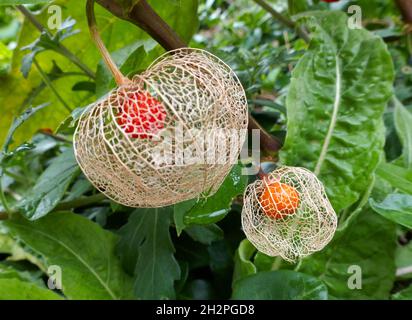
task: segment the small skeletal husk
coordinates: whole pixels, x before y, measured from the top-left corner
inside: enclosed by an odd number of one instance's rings
[[[258,180],[248,186],[244,196],[244,205],[242,213],[242,227],[249,241],[260,251],[270,256],[279,256],[288,261],[294,262],[298,259],[309,255],[324,248],[331,240],[336,230],[337,224],[337,216],[328,199],[322,184],[312,172],[304,168],[283,166],[275,170],[262,180]],[[284,214],[280,209],[279,214],[282,218],[275,219],[265,213],[268,209],[262,204],[261,195],[271,182],[277,182],[292,187],[298,193],[299,203],[293,214]]]

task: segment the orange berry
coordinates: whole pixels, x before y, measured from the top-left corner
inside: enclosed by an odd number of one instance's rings
[[[263,208],[264,213],[269,217],[273,219],[279,219],[283,218],[287,215],[294,214],[299,205],[299,195],[295,188],[289,185],[282,183],[278,182],[274,182],[266,186],[265,189],[259,198],[259,202]]]

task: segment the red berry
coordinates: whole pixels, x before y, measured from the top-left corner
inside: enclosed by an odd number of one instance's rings
[[[122,105],[118,108],[120,109],[116,116],[116,121],[123,131],[128,134],[133,138],[150,139],[162,129],[165,127],[166,113],[164,106],[161,102],[151,96],[149,92],[143,91],[137,91],[135,92],[121,93],[121,97]]]

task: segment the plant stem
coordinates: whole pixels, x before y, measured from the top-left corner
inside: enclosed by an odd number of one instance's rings
[[[95,73],[88,67],[75,55],[66,47],[60,43],[59,43],[57,52],[64,56],[74,64],[80,68],[86,75],[92,79],[96,79]],[[44,32],[50,35],[50,33],[36,18],[29,10],[22,5],[17,5],[16,8],[35,26],[40,32]]]
[[[264,9],[271,14],[273,18],[274,18],[280,22],[287,27],[292,29],[296,29],[296,31],[301,38],[306,42],[308,43],[310,42],[310,38],[307,32],[301,27],[296,25],[296,23],[290,19],[284,16],[278,12],[269,4],[264,0],[253,0],[253,1]]]
[[[4,174],[14,179],[15,181],[25,184],[27,183],[27,178],[11,172],[7,170],[4,170]]]
[[[94,11],[94,0],[87,0],[86,5],[86,12],[88,23],[89,28],[91,36],[97,47],[102,56],[105,63],[113,75],[118,86],[126,84],[130,81],[121,73],[119,69],[114,62],[110,55],[101,38],[97,28],[95,16]]]
[[[4,191],[2,186],[0,186],[0,202],[1,202],[3,206],[5,211],[7,212],[3,213],[0,213],[0,216],[8,216],[11,212],[11,210],[8,204],[8,202],[5,196]],[[1,184],[1,180],[0,182]]]
[[[260,130],[261,134],[260,135],[260,145],[264,150],[269,151],[275,151],[280,150],[281,146],[281,142],[269,133],[258,123],[256,119],[251,116],[249,116],[249,121],[248,128],[251,130],[255,129],[256,130]]]
[[[46,85],[51,89],[54,94],[63,105],[69,112],[70,113],[73,111],[63,99],[58,92],[47,75],[42,69],[35,58],[34,57],[33,62],[34,64],[42,78]]]
[[[408,24],[412,24],[412,2],[409,0],[396,0],[396,2],[401,13],[405,22]]]
[[[104,194],[100,193],[87,197],[79,198],[74,200],[62,202],[56,206],[55,210],[64,210],[73,209],[86,206],[92,205],[100,202],[103,200],[107,199]]]
[[[121,19],[129,21],[135,24],[146,32],[155,40],[163,46],[167,51],[187,47],[186,43],[178,35],[153,9],[147,2],[146,0],[141,0],[136,2],[132,8],[124,8],[122,1],[116,0],[96,0],[96,2]]]

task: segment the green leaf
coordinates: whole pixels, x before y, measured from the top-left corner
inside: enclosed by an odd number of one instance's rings
[[[0,233],[0,253],[4,253],[9,254],[7,261],[19,261],[26,260],[34,265],[38,266],[40,270],[45,270],[43,262],[41,259],[21,246],[18,242],[9,235]],[[0,230],[1,232],[5,232],[5,230]]]
[[[392,288],[395,275],[394,255],[396,247],[396,229],[394,224],[375,214],[369,209],[365,209],[343,232],[336,234],[332,242],[322,251],[303,260],[299,271],[316,276],[328,286],[329,294],[339,299],[387,299]],[[361,271],[361,289],[350,289],[348,285],[349,278],[355,274],[349,270],[351,266],[359,266]]]
[[[185,229],[185,232],[194,240],[206,245],[210,245],[211,243],[215,241],[222,240],[223,238],[223,230],[215,224],[211,224],[209,225],[204,225],[206,226],[198,225],[194,225],[189,227]]]
[[[17,278],[1,279],[0,277],[0,300],[59,300],[63,299],[61,296],[48,289],[40,287],[33,283],[23,281]]]
[[[169,231],[171,216],[171,210],[168,208],[160,208],[158,209],[143,209],[133,212],[130,216],[128,222],[120,231],[121,239],[118,245],[118,251],[124,266],[130,273],[134,273],[134,288],[135,296],[140,299],[175,299],[174,281],[180,279],[180,269],[178,264],[174,257],[174,248],[171,240]]]
[[[290,15],[294,15],[308,10],[308,4],[306,0],[288,0],[288,10]]]
[[[392,300],[412,300],[412,285],[411,285],[405,289],[398,292],[392,295]]]
[[[412,114],[398,101],[400,100],[395,99],[395,109],[394,113],[396,130],[397,132],[403,147],[403,155],[406,167],[412,170]]]
[[[234,284],[232,299],[247,300],[251,299],[254,300],[327,300],[328,294],[326,286],[318,279],[309,275],[287,270],[283,270],[281,271],[261,272],[247,277],[238,281]]]
[[[282,163],[293,166],[302,166],[314,171],[325,185],[326,190],[334,208],[338,212],[356,202],[369,184],[375,169],[379,162],[384,142],[384,136],[382,116],[387,102],[392,93],[392,84],[394,73],[391,57],[382,39],[365,30],[353,30],[348,28],[346,14],[342,12],[315,12],[305,19],[312,28],[310,46],[293,71],[286,103],[288,116],[286,141],[280,155]]]
[[[396,251],[395,254],[395,259],[397,270],[397,274],[400,270],[402,274],[398,274],[396,275],[402,279],[408,279],[412,278],[412,270],[410,270],[410,266],[412,266],[412,241],[407,244],[402,246],[398,246]]]
[[[389,220],[404,226],[412,230],[412,195],[400,194],[389,194],[380,204],[373,199],[369,199],[369,203],[374,211]]]
[[[76,21],[70,17],[63,21],[54,35],[50,34],[49,32],[43,31],[38,39],[37,39],[32,43],[20,49],[25,51],[29,50],[30,52],[25,55],[22,60],[22,65],[20,69],[24,77],[27,78],[33,63],[34,58],[40,53],[49,50],[55,51],[57,53],[61,52],[61,42],[65,39],[73,35],[77,34],[80,30],[73,30]]]
[[[69,148],[51,162],[50,166],[45,170],[38,180],[28,196],[22,202],[19,207],[24,215],[31,220],[36,220],[46,215],[53,210],[63,197],[67,189],[73,180],[79,175],[80,171],[74,156],[73,149]]]
[[[186,226],[184,221],[184,217],[187,212],[195,205],[196,201],[197,200],[193,199],[191,200],[185,201],[178,203],[174,205],[174,222],[176,229],[177,235],[180,236],[180,235]]]
[[[381,163],[377,169],[376,174],[381,178],[385,180],[390,183],[392,187],[396,188],[405,193],[412,194],[412,169],[406,169],[393,164],[385,163]]]
[[[2,150],[3,153],[7,153],[8,149],[10,145],[13,141],[13,136],[18,128],[26,121],[37,112],[44,108],[44,107],[48,106],[48,103],[46,103],[33,108],[31,108],[31,107],[27,109],[18,117],[14,120],[8,131]]]
[[[241,241],[235,255],[235,264],[233,274],[233,278],[232,282],[233,284],[240,279],[242,279],[247,276],[253,274],[257,273],[257,267],[251,262],[252,256],[256,253],[256,249],[247,239],[243,239],[245,240]]]
[[[236,164],[230,172],[217,192],[213,195],[207,198],[202,198],[197,201],[192,208],[185,213],[184,222],[186,225],[195,224],[207,224],[214,223],[223,219],[229,211],[233,200],[237,196],[243,194],[247,184],[247,176],[242,175],[242,167]]]
[[[49,2],[51,2],[51,0],[2,0],[2,3],[1,1],[0,6],[11,5],[29,4],[39,4]]]
[[[118,299],[131,297],[131,289],[130,280],[121,268],[120,262],[115,254],[116,236],[110,232],[104,230],[96,224],[81,216],[71,213],[60,212],[51,214],[32,223],[21,217],[15,216],[10,220],[1,223],[16,240],[23,242],[29,248],[42,256],[46,262],[47,266],[56,265],[62,268],[62,282],[64,295],[71,299]]]

